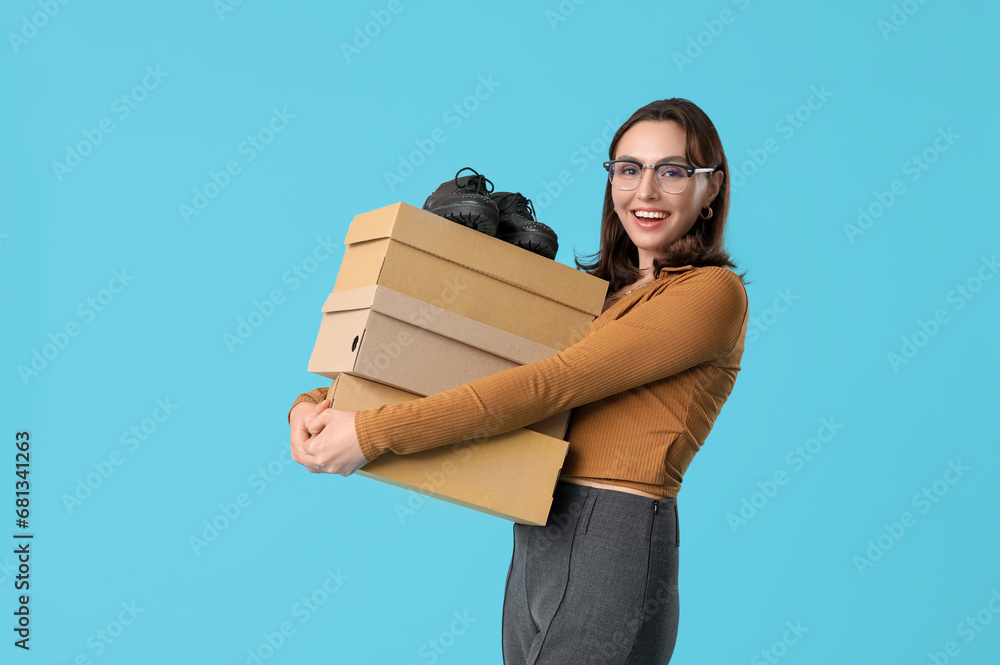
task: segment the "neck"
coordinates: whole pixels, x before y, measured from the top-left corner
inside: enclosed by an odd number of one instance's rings
[[[655,276],[653,270],[653,263],[656,255],[638,247],[638,263],[640,275],[640,279],[647,279]]]

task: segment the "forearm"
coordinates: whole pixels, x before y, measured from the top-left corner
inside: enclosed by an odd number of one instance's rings
[[[698,280],[672,286],[628,314],[588,334],[581,341],[549,359],[497,373],[461,387],[405,403],[356,412],[355,425],[362,451],[369,462],[386,450],[406,454],[470,439],[502,433],[536,422],[554,414],[622,392],[726,356],[736,343],[747,309],[745,290],[736,275],[716,271],[702,274]]]

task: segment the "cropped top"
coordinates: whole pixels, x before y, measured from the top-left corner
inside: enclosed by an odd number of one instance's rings
[[[547,359],[511,368],[449,390],[407,402],[355,412],[355,425],[362,452],[369,462],[388,450],[403,455],[482,436],[484,430],[493,435],[520,428],[572,408],[567,437],[569,444],[562,474],[635,489],[667,498],[677,497],[685,471],[705,440],[735,384],[744,348],[748,319],[748,298],[741,277],[724,266],[686,266],[662,268],[657,279],[621,298],[592,322],[581,340]],[[326,397],[326,386],[298,396],[292,406],[306,400],[317,404]]]

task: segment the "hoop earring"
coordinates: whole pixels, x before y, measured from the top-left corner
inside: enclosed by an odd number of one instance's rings
[[[714,213],[713,208],[712,210],[711,206],[707,206],[708,213],[707,217],[704,213],[704,208],[700,214],[700,218],[705,219],[710,219],[713,217]]]

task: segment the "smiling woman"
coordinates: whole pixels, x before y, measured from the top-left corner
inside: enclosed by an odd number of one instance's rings
[[[630,240],[636,246],[640,272],[645,278],[653,275],[653,260],[674,242],[689,233],[700,216],[709,220],[714,214],[709,204],[718,194],[724,174],[715,168],[692,168],[685,154],[686,131],[674,121],[643,121],[635,124],[618,142],[617,151],[622,155],[607,163],[615,212]],[[707,179],[696,178],[693,187],[689,182],[696,173],[706,173]],[[645,175],[647,169],[653,172]]]
[[[667,99],[644,106],[619,128],[611,141],[599,251],[588,264],[577,259],[577,266],[610,282],[606,307],[579,342],[544,360],[513,368],[428,397],[356,412],[328,409],[324,387],[299,396],[289,414],[293,458],[312,472],[348,475],[388,451],[404,455],[471,439],[500,412],[505,416],[499,435],[573,408],[568,433],[569,449],[545,526],[513,525],[513,555],[507,575],[502,623],[504,664],[586,663],[599,653],[606,663],[668,663],[673,652],[679,619],[678,577],[679,525],[676,499],[686,469],[705,441],[736,380],[747,332],[748,304],[743,281],[722,245],[729,195],[726,158],[713,124],[699,108],[685,99]]]
[[[728,163],[715,127],[703,111],[687,100],[674,99],[655,102],[637,111],[617,132],[610,147],[611,161],[604,163],[609,172],[602,218],[600,249],[593,262],[577,261],[578,267],[610,281],[612,293],[650,278],[667,265],[714,265],[734,267],[723,247],[723,238],[729,203]]]

